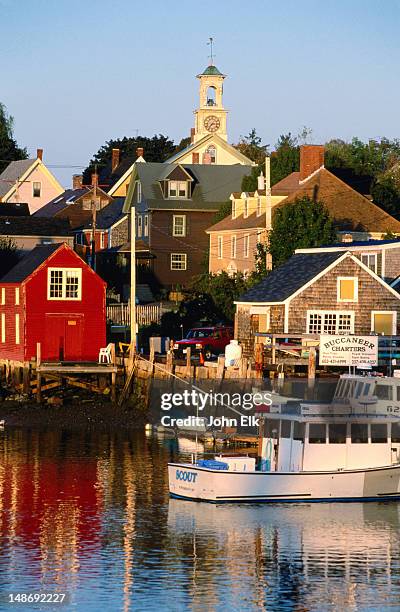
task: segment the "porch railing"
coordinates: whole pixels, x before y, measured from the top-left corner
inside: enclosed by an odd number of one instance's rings
[[[160,302],[155,304],[136,305],[136,316],[138,325],[143,326],[153,323],[159,324],[163,313],[165,310]],[[106,313],[107,311],[107,320],[116,325],[123,325],[130,326],[130,303],[129,303],[112,304],[107,306]]]

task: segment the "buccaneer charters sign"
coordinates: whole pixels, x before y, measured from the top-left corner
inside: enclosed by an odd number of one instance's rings
[[[378,336],[325,335],[320,335],[319,362],[320,365],[343,366],[359,366],[363,365],[374,366],[378,365]]]

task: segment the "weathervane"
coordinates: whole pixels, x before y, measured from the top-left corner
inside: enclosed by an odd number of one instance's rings
[[[206,44],[210,46],[210,55],[208,56],[210,59],[210,65],[213,65],[213,61],[215,56],[213,54],[213,44],[214,40],[213,37],[209,37],[209,42]]]

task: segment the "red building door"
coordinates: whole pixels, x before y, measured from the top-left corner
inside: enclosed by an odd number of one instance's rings
[[[44,349],[42,355],[42,360],[59,361],[73,361],[82,359],[83,349],[83,315],[52,314],[45,314],[45,334]]]

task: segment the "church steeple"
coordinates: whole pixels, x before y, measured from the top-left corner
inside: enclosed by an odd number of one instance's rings
[[[223,106],[223,82],[225,77],[213,63],[213,57],[212,47],[213,39],[210,37],[211,51],[211,61],[209,66],[201,73],[196,76],[200,80],[199,97],[199,107],[195,112],[195,127],[194,142],[211,133],[216,133],[222,138],[227,141],[226,119],[227,113]]]

